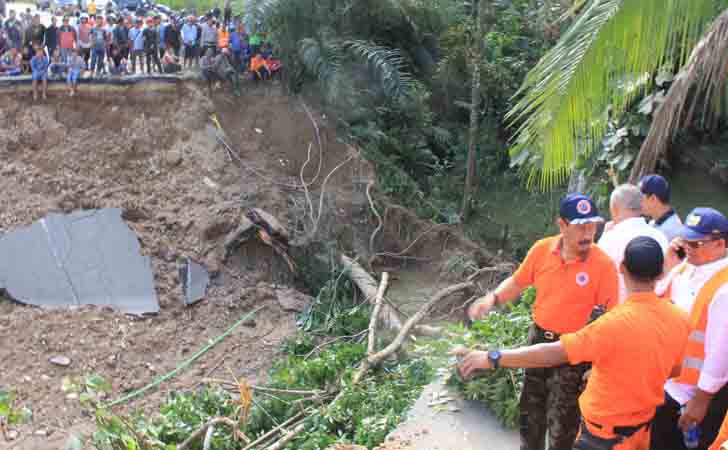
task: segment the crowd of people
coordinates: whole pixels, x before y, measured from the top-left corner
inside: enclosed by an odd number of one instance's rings
[[[133,74],[173,74],[188,69],[201,69],[210,89],[216,81],[229,81],[238,94],[240,76],[247,75],[256,81],[272,78],[279,74],[282,67],[264,33],[259,32],[247,33],[245,25],[237,18],[231,18],[227,12],[224,21],[208,13],[200,22],[194,14],[183,18],[172,16],[163,18],[159,15],[144,17],[128,13],[106,15],[82,13],[77,16],[52,16],[50,26],[42,25],[39,14],[23,13],[20,18],[11,10],[7,19],[0,21],[0,76],[32,75],[33,96],[36,101],[40,90],[43,100],[47,97],[47,79],[66,79],[71,97],[76,94],[79,77],[86,71],[91,77],[122,76]]]
[[[485,351],[457,348],[459,374],[466,380],[482,369],[525,368],[525,376],[520,405],[521,450],[544,450],[547,441],[551,450],[639,450],[728,449],[728,218],[713,208],[700,207],[692,210],[683,222],[670,204],[670,185],[661,175],[648,175],[637,185],[625,184],[616,187],[610,197],[611,221],[604,224],[592,199],[583,194],[569,194],[561,200],[558,220],[559,234],[536,242],[516,272],[491,292],[474,302],[467,311],[474,321],[489,313],[494,306],[516,300],[527,287],[536,287],[532,326],[526,347]],[[600,227],[602,236],[594,243]]]

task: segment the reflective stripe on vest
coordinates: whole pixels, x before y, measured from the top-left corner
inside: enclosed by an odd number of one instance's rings
[[[674,380],[679,383],[691,385],[697,385],[704,362],[705,356],[705,349],[704,344],[708,318],[708,311],[714,297],[717,292],[723,285],[728,284],[728,267],[723,269],[711,277],[698,292],[697,296],[690,312],[690,322],[691,332],[689,336],[682,364],[682,368],[680,376]]]

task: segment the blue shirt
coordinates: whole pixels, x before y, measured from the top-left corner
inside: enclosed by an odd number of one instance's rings
[[[236,31],[230,34],[230,46],[232,51],[237,52],[241,51],[242,49],[242,38],[241,33],[240,33]]]
[[[47,71],[49,64],[49,59],[45,56],[34,56],[31,60],[30,65],[31,63],[31,68],[33,73],[43,73]]]
[[[143,30],[138,28],[133,28],[129,30],[129,38],[133,43],[132,49],[135,51],[144,51],[144,43]]]
[[[165,42],[164,37],[165,39],[165,33],[167,26],[168,25],[161,24],[159,28],[159,48],[164,49],[165,47]]]
[[[682,221],[676,212],[672,211],[664,216],[649,223],[658,229],[663,232],[669,243],[676,237],[678,237],[682,227]]]
[[[181,29],[182,40],[184,44],[189,45],[195,45],[197,38],[197,30],[196,26],[189,23],[185,23]]]

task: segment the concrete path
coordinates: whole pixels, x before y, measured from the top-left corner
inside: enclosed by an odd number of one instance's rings
[[[481,403],[465,400],[449,390],[438,380],[426,387],[410,412],[408,418],[394,431],[390,434],[389,439],[408,442],[411,447],[417,450],[519,450],[519,439],[516,431],[503,429],[495,418]],[[442,397],[446,395],[455,399],[440,406],[429,406],[433,401],[433,394]],[[449,410],[457,407],[458,412],[449,412]]]

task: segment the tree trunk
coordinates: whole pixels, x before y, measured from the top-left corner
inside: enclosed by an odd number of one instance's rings
[[[473,5],[475,10],[474,14],[476,22],[476,28],[471,60],[473,72],[471,86],[471,95],[469,140],[466,175],[461,213],[462,221],[466,220],[469,214],[473,187],[476,175],[476,143],[479,132],[480,80],[480,65],[482,57],[482,41],[483,39],[480,1],[476,0]]]

